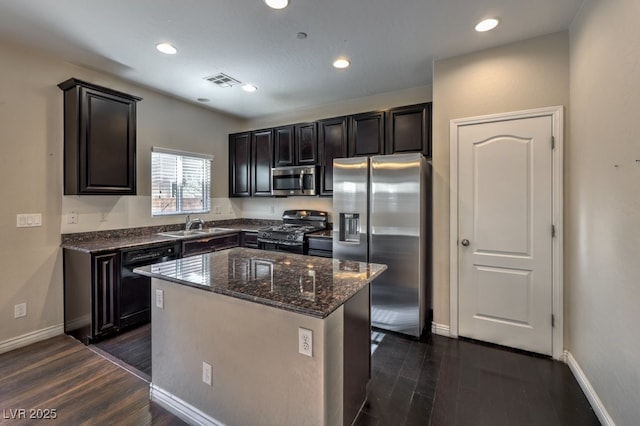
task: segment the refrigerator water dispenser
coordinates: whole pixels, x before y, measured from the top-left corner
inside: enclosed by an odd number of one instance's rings
[[[339,240],[344,242],[359,243],[360,241],[360,217],[359,213],[340,213],[339,216]]]

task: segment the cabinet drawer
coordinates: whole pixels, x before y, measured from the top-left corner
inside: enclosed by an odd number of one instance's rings
[[[256,248],[258,247],[257,238],[257,232],[255,232],[243,231],[241,235],[241,246],[244,247],[252,248]]]
[[[319,250],[332,251],[332,246],[333,240],[330,238],[318,238],[308,237],[308,246],[310,250]]]
[[[240,246],[239,233],[234,233],[221,236],[209,237],[199,239],[183,240],[182,252],[184,257],[216,251]]]

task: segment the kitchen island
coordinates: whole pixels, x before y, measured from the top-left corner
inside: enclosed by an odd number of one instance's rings
[[[134,271],[152,277],[152,372],[151,399],[190,422],[203,424],[326,425],[351,424],[366,397],[366,386],[370,373],[370,283],[386,269],[385,265],[346,261],[242,248],[226,250],[143,267]],[[207,366],[211,366],[210,385],[204,382]]]

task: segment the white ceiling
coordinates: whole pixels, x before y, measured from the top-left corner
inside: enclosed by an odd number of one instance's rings
[[[432,84],[432,61],[567,29],[583,0],[292,0],[285,10],[272,10],[259,0],[0,0],[0,39],[46,50],[70,62],[116,75],[125,79],[195,103],[197,98],[209,98],[210,102],[201,105],[244,118],[252,118],[381,93]],[[220,72],[260,87],[256,93],[245,93],[239,86],[223,89],[203,79]],[[502,21],[498,28],[488,33],[476,33],[473,28],[476,22],[485,17],[497,17]],[[160,42],[169,42],[178,48],[178,55],[168,56],[157,52],[154,45]],[[335,70],[331,64],[338,55],[349,57],[353,65],[347,70]],[[297,32],[307,32],[308,38],[301,40],[296,37]]]

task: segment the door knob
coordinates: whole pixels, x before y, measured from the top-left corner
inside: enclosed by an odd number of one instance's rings
[[[466,247],[467,246],[469,246],[470,242],[468,239],[463,239],[461,242],[462,245]]]

